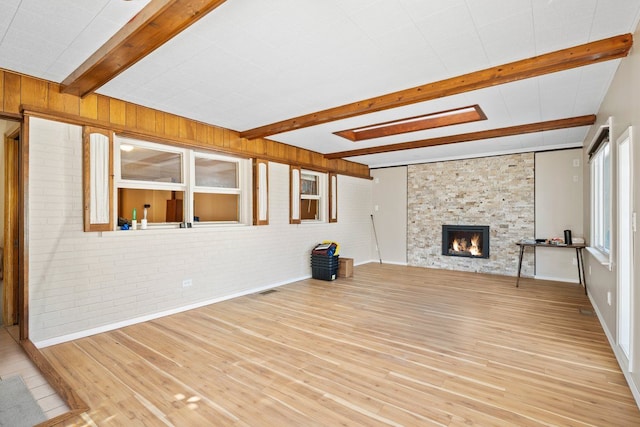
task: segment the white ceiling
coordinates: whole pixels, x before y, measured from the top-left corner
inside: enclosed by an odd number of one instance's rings
[[[640,13],[640,0],[229,0],[97,91],[102,94],[231,129],[242,131],[309,113],[569,47],[635,31]],[[620,59],[558,73],[275,135],[268,138],[322,153],[328,153],[597,113]],[[145,0],[0,0],[0,67],[60,83],[149,1]],[[585,127],[356,157],[349,159],[375,167],[499,153],[581,146],[589,128]],[[479,103],[489,120],[353,143],[331,133],[335,131],[471,105]]]

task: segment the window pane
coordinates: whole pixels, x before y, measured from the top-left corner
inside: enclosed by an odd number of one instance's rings
[[[301,199],[301,220],[319,220],[319,211],[318,213],[319,200],[315,199]]]
[[[319,177],[315,175],[302,174],[302,185],[301,194],[308,195],[318,195],[319,188],[318,181]]]
[[[603,160],[602,158],[603,165],[602,169],[603,173],[602,200],[603,198],[602,209],[603,207],[602,215],[603,219],[602,226],[603,248],[608,252],[610,249],[610,215],[611,197],[610,193],[611,187],[610,178],[611,180],[610,171],[610,148],[607,143],[603,151]]]
[[[238,188],[238,173],[237,168],[238,164],[234,162],[199,157],[195,157],[195,186],[226,188]]]
[[[134,146],[132,150],[126,151],[121,150],[120,154],[121,158],[121,175],[122,179],[129,180],[178,183],[183,183],[182,172],[182,154],[169,152]]]
[[[144,205],[147,204],[151,206],[147,209],[147,217],[148,223],[183,222],[184,214],[184,208],[183,204],[184,192],[177,191],[161,190],[127,189],[121,188],[118,191],[118,217],[123,218],[130,221],[133,216],[133,210],[135,207],[137,220],[139,225],[144,216]]]
[[[611,226],[610,212],[611,208],[611,170],[610,147],[609,143],[605,143],[595,155],[592,161],[592,219],[593,243],[596,248],[605,254],[610,252],[611,242],[610,226]]]
[[[601,157],[597,156],[594,160],[593,170],[594,176],[594,190],[593,199],[594,207],[593,211],[594,219],[594,242],[596,247],[601,248],[603,243],[603,240],[601,236],[602,228],[601,226],[602,222],[602,180]]]
[[[198,221],[202,222],[209,221],[231,221],[235,222],[239,221],[239,216],[240,196],[236,194],[194,193],[194,221]]]

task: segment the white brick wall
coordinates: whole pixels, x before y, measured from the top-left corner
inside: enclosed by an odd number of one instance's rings
[[[288,165],[269,163],[269,205],[270,225],[258,227],[236,227],[92,233],[83,232],[82,205],[82,157],[81,127],[32,118],[29,130],[29,293],[30,339],[37,344],[44,345],[165,313],[285,283],[310,276],[309,252],[318,241],[329,239],[340,243],[342,256],[354,258],[356,263],[369,262],[372,243],[370,218],[371,208],[371,181],[339,175],[337,224],[312,224],[290,225],[288,221]],[[182,279],[192,279],[193,286],[182,289]]]

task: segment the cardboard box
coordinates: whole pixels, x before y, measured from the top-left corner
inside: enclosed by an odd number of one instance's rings
[[[352,277],[353,275],[353,259],[349,258],[347,258],[339,257],[338,277]]]

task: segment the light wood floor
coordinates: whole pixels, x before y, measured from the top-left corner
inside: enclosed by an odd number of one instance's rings
[[[0,378],[5,379],[16,375],[20,375],[48,419],[50,419],[67,412],[69,408],[50,385],[42,374],[29,358],[17,341],[18,330],[16,326],[8,327],[0,326]]]
[[[307,280],[278,288],[276,292],[248,296],[44,349],[44,355],[92,409],[73,425],[124,426],[333,426],[337,425],[446,426],[640,426],[640,413],[596,317],[580,312],[592,308],[579,285],[523,279],[517,289],[514,278],[376,264],[355,267],[355,277],[331,282]]]

